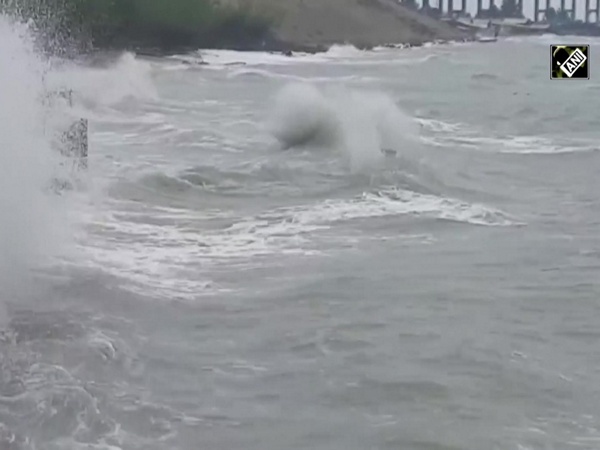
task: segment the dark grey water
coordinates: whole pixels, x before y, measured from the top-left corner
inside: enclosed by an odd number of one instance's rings
[[[341,48],[324,55],[298,58],[219,52],[204,54],[211,66],[186,65],[179,60],[138,60],[127,54],[109,68],[60,67],[47,72],[47,82],[71,86],[78,96],[75,114],[86,114],[92,125],[90,170],[81,192],[24,205],[22,182],[30,164],[22,164],[20,173],[6,168],[2,183],[2,247],[27,257],[3,261],[5,309],[0,371],[0,449],[594,449],[600,447],[599,333],[600,207],[597,58],[592,47],[592,80],[582,82],[549,80],[549,37],[484,44],[359,53]],[[23,97],[36,82],[30,67],[36,60],[13,26],[2,23],[3,50],[16,64],[0,66],[0,79],[13,88],[1,91],[3,169],[30,143]],[[300,136],[307,146],[283,151],[274,136]],[[51,218],[70,230],[59,238],[47,231]],[[396,149],[398,158],[383,158],[380,147]],[[45,267],[25,276],[42,259]]]

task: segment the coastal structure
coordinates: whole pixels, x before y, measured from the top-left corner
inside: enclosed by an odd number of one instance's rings
[[[543,21],[549,25],[548,32],[561,35],[600,36],[600,18],[598,13],[600,10],[600,0],[586,0],[583,16],[583,21],[577,18],[576,0],[571,0],[569,5],[566,0],[560,0],[558,9],[555,8],[556,3],[546,0],[543,6],[540,5],[540,0],[535,0],[534,5],[534,21],[537,22]]]
[[[62,134],[61,141],[60,153],[71,161],[74,169],[79,170],[87,169],[88,165],[88,119],[82,118],[71,124],[71,126]]]
[[[74,119],[68,111],[73,107],[73,92],[69,89],[60,89],[48,92],[42,100],[43,104],[48,107],[51,115],[64,115],[64,117],[46,124],[50,129],[53,139],[55,149],[63,156],[72,162],[72,168],[78,170],[87,169],[88,153],[88,120],[84,118],[80,118]],[[66,107],[66,110],[60,107],[61,104]]]
[[[534,13],[533,22],[548,22],[555,18],[547,16],[554,16],[558,19],[576,21],[577,10],[576,5],[576,0],[559,0],[558,5],[554,5],[552,0],[534,0]],[[487,7],[485,7],[484,0],[477,0],[477,4],[475,18],[495,18],[499,19],[514,18],[524,18],[523,13],[523,0],[505,0],[504,2],[496,0],[489,0]],[[434,10],[441,16],[451,17],[457,13],[460,15],[467,15],[466,8],[466,0],[461,0],[459,9],[455,7],[455,0],[439,0],[436,5],[432,4],[429,0],[422,0],[421,10]],[[584,18],[583,23],[596,23],[600,22],[600,0],[585,0]],[[505,8],[506,3],[510,4],[509,8]]]
[[[456,8],[455,0],[446,0],[446,6],[444,9],[444,1],[440,0],[436,5],[432,5],[429,0],[423,0],[422,4],[420,8],[421,12],[431,16],[444,17],[444,16],[451,17],[456,16],[454,15],[462,16],[467,14],[466,8],[467,4],[466,0],[460,0],[460,7]],[[413,3],[413,0],[402,1],[403,4],[409,4]]]
[[[73,106],[73,92],[69,89],[49,90],[41,100],[43,105],[48,108],[48,114],[44,124],[45,132],[50,140],[51,148],[61,155],[60,165],[62,169],[50,180],[49,189],[58,194],[74,189],[78,185],[80,178],[80,173],[88,168],[88,152],[89,148],[88,133],[88,119],[74,117],[71,110]]]
[[[534,0],[534,21],[537,22],[544,19],[548,20],[553,18],[552,16],[557,15],[556,10],[552,7],[551,0],[545,0],[545,4],[543,8],[540,7],[540,0]],[[559,12],[564,19],[568,18],[572,21],[576,20],[576,0],[571,0],[571,5],[567,9],[566,0],[560,0],[560,7]],[[590,0],[586,0],[586,12],[590,7]]]
[[[600,0],[596,0],[595,2],[595,6],[593,8],[591,5],[591,0],[586,0],[585,5],[585,22],[587,23],[591,23],[591,15],[593,14],[595,15],[594,20],[596,23],[600,23]]]
[[[461,9],[456,10],[453,6],[455,0],[439,0],[438,6],[434,8],[429,6],[429,0],[423,0],[422,12],[427,13],[432,9],[440,19],[464,31],[479,34],[485,29],[498,27],[500,35],[520,35],[549,33],[563,35],[600,36],[600,0],[585,0],[585,9],[583,13],[583,21],[577,18],[576,0],[534,0],[534,14],[532,19],[526,19],[523,13],[523,0],[488,0],[485,5],[483,0],[477,0],[477,9],[474,17],[466,13],[464,0]]]

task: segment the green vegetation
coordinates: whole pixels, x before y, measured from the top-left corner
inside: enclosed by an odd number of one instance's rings
[[[271,38],[271,30],[276,20],[275,13],[257,7],[249,0],[237,5],[226,5],[216,0],[0,0],[0,10],[27,20],[33,20],[37,28],[46,34],[93,44],[96,48],[154,48],[167,51],[190,47],[214,46],[245,47],[252,48]]]

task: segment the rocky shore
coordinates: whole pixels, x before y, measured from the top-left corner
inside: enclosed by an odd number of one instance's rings
[[[55,0],[16,0],[12,7],[0,5],[0,12],[11,13],[25,21],[33,19],[40,36],[39,42],[45,52],[75,57],[100,51],[131,51],[140,54],[158,56],[187,53],[202,48],[292,53],[325,51],[334,44],[349,44],[361,49],[390,45],[421,45],[426,42],[468,40],[469,34],[447,24],[404,7],[396,0],[174,0],[170,4],[165,0]]]
[[[126,50],[149,56],[159,56],[188,53],[201,48],[226,49],[230,50],[279,52],[290,54],[295,52],[314,53],[326,51],[334,44],[349,44],[361,49],[370,49],[377,46],[405,45],[416,46],[435,41],[461,41],[470,39],[471,35],[445,23],[404,7],[395,0],[219,0],[225,6],[235,8],[247,8],[251,3],[253,14],[267,11],[272,23],[271,27],[263,33],[250,36],[233,28],[224,33],[202,35],[189,42],[172,35],[164,35],[155,32],[134,40],[128,38],[112,40],[109,44],[99,46],[105,49]]]
[[[250,43],[253,50],[296,51],[318,51],[325,50],[335,44],[350,44],[363,49],[393,44],[407,44],[415,46],[434,41],[453,41],[469,39],[470,35],[447,24],[404,7],[395,0],[252,0],[257,9],[277,11],[271,36],[261,42]],[[228,4],[239,4],[246,0],[220,0]],[[238,49],[243,50],[243,43],[239,43]]]

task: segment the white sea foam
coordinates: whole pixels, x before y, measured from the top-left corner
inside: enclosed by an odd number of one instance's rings
[[[516,226],[522,223],[502,212],[483,205],[471,204],[457,200],[395,189],[371,193],[366,193],[356,198],[327,200],[315,203],[272,209],[257,215],[237,218],[229,217],[233,225],[216,230],[202,229],[202,221],[215,217],[212,213],[184,211],[175,209],[156,211],[154,217],[161,215],[190,223],[198,223],[197,227],[172,225],[143,223],[136,219],[136,212],[116,216],[113,212],[97,213],[89,221],[96,224],[95,240],[86,244],[89,264],[122,279],[125,288],[153,296],[191,298],[225,289],[221,286],[214,285],[209,277],[210,269],[222,263],[230,264],[235,261],[246,261],[249,265],[258,257],[269,255],[316,255],[321,253],[318,245],[321,234],[335,226],[339,237],[344,237],[339,225],[360,219],[405,215],[483,226]],[[202,268],[208,268],[206,276],[202,274]],[[421,237],[425,243],[429,240],[428,236]],[[396,239],[404,239],[399,232]],[[336,246],[329,245],[331,251]]]
[[[269,65],[284,65],[314,63],[333,62],[340,60],[354,59],[368,55],[369,53],[358,49],[350,45],[334,45],[328,51],[312,54],[297,52],[290,56],[277,52],[262,52],[256,51],[242,52],[230,50],[210,50],[212,49],[200,50],[198,53],[202,60],[210,65],[219,66],[248,65],[252,66]],[[181,60],[182,56],[177,57]],[[189,58],[189,55],[184,56]]]
[[[246,67],[276,67],[281,66],[326,64],[333,65],[411,65],[425,63],[440,56],[437,46],[432,43],[429,47],[413,48],[409,49],[402,45],[391,47],[379,47],[372,50],[360,50],[350,45],[334,45],[327,51],[313,54],[296,52],[291,56],[276,52],[243,52],[228,50],[201,50],[193,54],[173,56],[170,59],[179,63],[179,69],[194,67],[206,70]]]
[[[492,132],[487,132],[483,130],[478,130],[465,124],[448,122],[431,119],[418,119],[418,121],[425,130],[431,134],[422,137],[425,142],[435,146],[443,147],[469,149],[482,152],[487,152],[513,154],[533,154],[546,155],[596,151],[600,149],[595,141],[583,139],[576,139],[556,138],[540,136],[515,136],[511,135],[499,136],[494,136]]]

